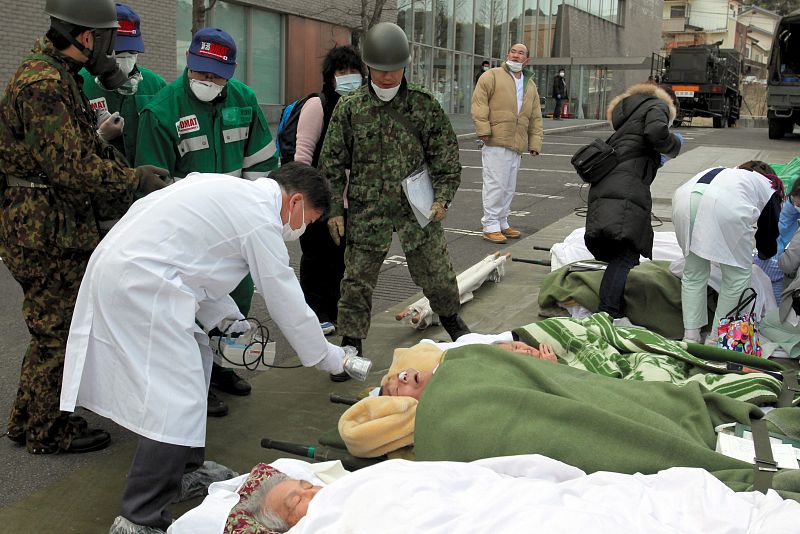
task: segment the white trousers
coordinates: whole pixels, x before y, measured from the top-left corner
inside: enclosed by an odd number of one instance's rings
[[[484,214],[481,221],[484,233],[498,232],[509,227],[508,216],[515,191],[518,172],[521,160],[521,154],[504,147],[484,146],[482,150],[483,183],[482,196]]]

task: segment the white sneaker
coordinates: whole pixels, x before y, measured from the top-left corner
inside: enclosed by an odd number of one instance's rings
[[[135,524],[121,516],[117,516],[111,526],[108,534],[165,534],[165,531],[157,528],[140,525]]]
[[[335,325],[331,322],[321,322],[320,326],[324,335],[327,336],[333,335],[335,333],[336,329]]]
[[[710,333],[706,336],[704,343],[706,346],[717,347],[718,345],[718,338],[717,336]]]
[[[212,483],[230,479],[239,475],[238,473],[225,466],[212,461],[205,461],[201,467],[194,471],[184,474],[181,480],[181,485],[180,492],[172,502],[179,503],[198,496],[205,496],[208,488]]]

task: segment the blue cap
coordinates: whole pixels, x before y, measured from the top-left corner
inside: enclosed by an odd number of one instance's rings
[[[129,51],[134,51],[141,54],[145,51],[140,26],[140,17],[133,9],[126,5],[118,3],[116,5],[116,13],[119,26],[116,37],[115,46],[115,52],[119,53]]]
[[[203,28],[195,33],[188,51],[187,64],[189,69],[198,72],[209,72],[228,80],[233,76],[236,66],[236,45],[234,39],[226,32],[218,28]]]

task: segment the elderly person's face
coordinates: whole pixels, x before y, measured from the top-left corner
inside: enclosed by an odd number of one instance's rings
[[[412,397],[419,400],[425,388],[433,373],[429,371],[420,372],[413,368],[409,368],[389,378],[383,387],[383,395],[388,396],[405,396]]]
[[[290,528],[301,520],[306,515],[310,501],[322,488],[302,480],[286,480],[275,486],[267,495],[265,501],[266,508],[271,510],[285,521]]]

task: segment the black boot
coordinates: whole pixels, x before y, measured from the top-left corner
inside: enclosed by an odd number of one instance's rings
[[[468,327],[458,314],[455,314],[450,316],[439,316],[440,323],[450,336],[452,341],[456,341],[462,335],[470,333],[470,331]]]
[[[341,341],[340,346],[351,346],[357,349],[358,353],[357,352],[358,356],[362,356],[362,340],[357,338],[353,338],[348,336],[344,336]],[[337,374],[330,374],[330,380],[334,382],[342,382],[350,380],[351,376],[344,372]]]

